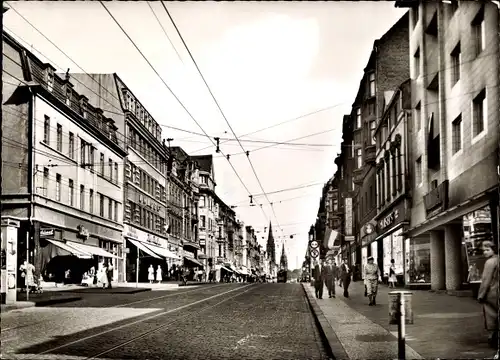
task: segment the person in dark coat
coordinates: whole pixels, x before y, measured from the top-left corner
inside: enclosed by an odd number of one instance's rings
[[[344,291],[343,293],[344,297],[348,298],[349,294],[348,290],[351,280],[351,271],[345,262],[343,261],[340,267],[340,276],[343,286]]]
[[[337,277],[338,273],[338,269],[336,265],[332,259],[329,259],[326,266],[324,268],[324,278],[325,284],[328,290],[329,296],[329,298],[335,298],[335,280]]]
[[[483,306],[483,312],[485,327],[490,334],[488,341],[491,347],[497,348],[498,342],[498,331],[499,327],[498,310],[499,303],[498,278],[498,271],[497,267],[498,261],[498,250],[496,244],[492,241],[483,241],[482,246],[484,255],[487,259],[484,265],[482,276],[482,280],[478,294],[478,300]]]
[[[322,299],[324,282],[325,270],[321,260],[315,265],[313,277],[314,275],[314,283],[316,296],[318,299]]]

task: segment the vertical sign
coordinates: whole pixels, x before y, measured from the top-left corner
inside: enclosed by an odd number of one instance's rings
[[[352,198],[345,198],[345,235],[348,236],[352,236],[353,229],[353,222],[352,215],[353,217],[352,210]]]

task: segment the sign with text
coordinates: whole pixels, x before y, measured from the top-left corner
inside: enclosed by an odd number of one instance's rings
[[[55,229],[53,228],[41,228],[40,231],[40,235],[39,233],[40,238],[53,238],[55,234]]]
[[[389,213],[385,214],[377,220],[377,235],[380,235],[387,231],[396,225],[397,225],[404,221],[405,217],[405,201],[401,201],[401,202],[392,208]]]
[[[352,236],[353,234],[353,209],[352,198],[345,198],[345,235],[348,236]]]

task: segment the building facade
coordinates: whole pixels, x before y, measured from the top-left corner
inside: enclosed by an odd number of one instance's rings
[[[17,254],[17,264],[27,261],[35,265],[35,278],[42,276],[45,281],[66,281],[80,283],[83,275],[93,266],[97,269],[103,262],[111,262],[117,270],[112,273],[115,281],[123,279],[122,248],[123,216],[123,164],[126,153],[125,139],[117,130],[116,123],[124,120],[121,113],[105,116],[103,110],[90,104],[88,98],[74,89],[74,83],[69,74],[61,78],[51,65],[43,62],[3,31],[4,45],[3,49],[2,156],[2,225],[2,234],[17,242],[17,247],[8,251],[12,255]],[[105,159],[105,167],[100,163],[100,159]],[[18,286],[24,286],[22,281],[17,281]],[[15,271],[10,275],[17,276]]]
[[[410,218],[411,202],[410,194],[412,173],[409,141],[412,137],[411,90],[411,83],[409,79],[395,90],[386,93],[387,102],[381,120],[375,129],[374,136],[376,140],[376,165],[377,213],[375,220],[376,224],[364,229],[365,233],[376,234],[376,240],[381,243],[383,256],[381,264],[383,277],[388,278],[392,259],[394,260],[395,272],[399,283],[405,284],[410,282],[410,263],[409,248],[405,248],[403,234],[408,228]]]
[[[498,237],[498,216],[498,181],[499,109],[499,13],[498,6],[491,1],[479,2],[460,1],[438,2],[398,1],[395,6],[410,6],[410,34],[411,104],[414,120],[410,151],[412,156],[410,168],[414,168],[412,191],[411,223],[405,240],[410,252],[410,283],[417,282],[438,290],[456,291],[478,281],[484,261],[481,255],[480,246],[482,240]]]
[[[369,234],[365,231],[366,227],[374,226],[377,208],[376,195],[376,179],[375,158],[376,146],[374,136],[375,129],[382,117],[386,101],[385,95],[387,91],[392,91],[409,77],[409,61],[408,57],[409,47],[408,22],[409,16],[407,11],[380,39],[375,41],[372,51],[360,83],[359,89],[352,107],[350,118],[353,123],[352,155],[354,159],[353,180],[355,187],[355,192],[352,201],[353,210],[356,215],[354,237],[350,237],[346,244],[342,245],[343,259],[348,261],[353,251],[356,251],[356,262],[364,266],[367,257],[372,255],[382,271],[383,254],[381,241],[375,239],[373,233]],[[346,205],[350,207],[350,199]]]

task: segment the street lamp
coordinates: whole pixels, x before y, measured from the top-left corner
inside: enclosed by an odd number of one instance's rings
[[[314,239],[314,231],[315,233],[314,225],[311,225],[309,232],[309,244],[308,249],[309,247],[309,253],[311,249],[311,242],[316,239]],[[311,286],[314,286],[314,282],[313,271],[314,269],[312,261],[313,256],[309,256],[310,260],[310,282]]]

